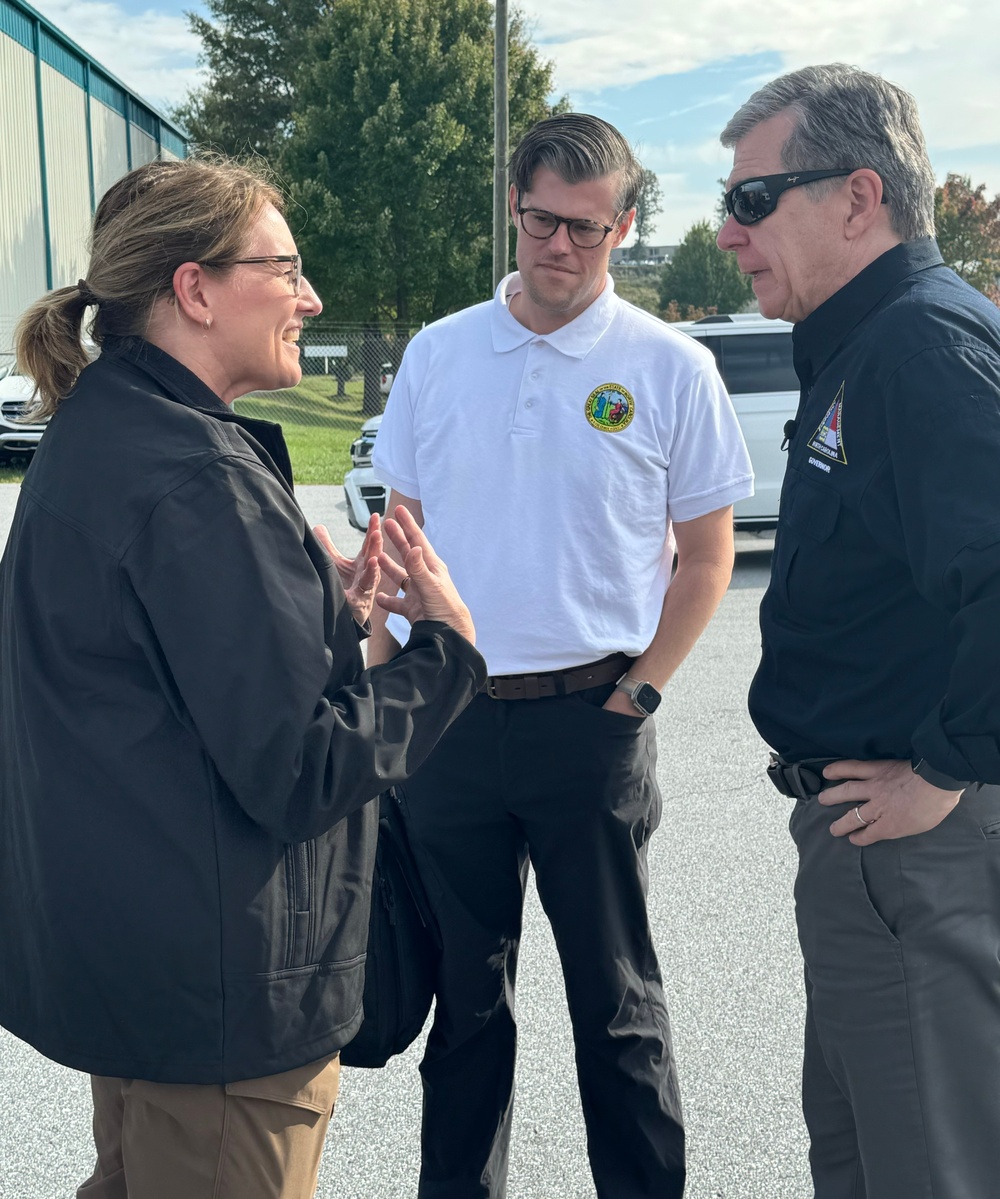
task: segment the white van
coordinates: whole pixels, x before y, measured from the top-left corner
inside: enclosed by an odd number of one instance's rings
[[[734,518],[737,529],[756,531],[776,527],[778,502],[787,456],[781,449],[786,422],[795,418],[799,396],[799,383],[792,364],[792,323],[769,319],[757,314],[707,316],[698,321],[677,323],[674,327],[704,343],[713,353],[735,408],[750,454],[755,476],[755,495],[735,504]]]

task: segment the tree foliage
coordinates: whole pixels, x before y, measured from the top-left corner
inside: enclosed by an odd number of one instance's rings
[[[998,302],[1000,298],[997,285],[1000,272],[1000,194],[989,201],[985,193],[985,183],[972,189],[970,177],[949,173],[944,184],[935,190],[935,220],[938,244],[945,262],[972,285]]]
[[[412,322],[430,319],[488,297],[491,285],[493,133],[493,9],[488,0],[337,0],[315,27],[308,61],[299,76],[294,124],[283,146],[281,162],[302,218],[296,231],[313,280],[333,316],[365,321],[381,316]],[[532,48],[519,17],[511,22],[508,57],[511,145],[536,121],[550,114],[551,67]]]
[[[329,316],[366,323],[385,316],[401,322],[431,319],[489,295],[492,269],[493,91],[494,8],[487,0],[206,0],[209,17],[190,15],[191,28],[200,36],[210,80],[173,112],[200,145],[233,154],[259,153],[276,166],[292,199],[288,218]],[[551,65],[538,57],[520,17],[515,14],[510,24],[508,53],[511,145],[536,121],[568,105],[547,102],[552,86]]]
[[[691,308],[730,313],[742,311],[753,297],[750,277],[741,274],[734,254],[719,250],[716,244],[717,228],[707,219],[690,227],[661,276],[660,296],[662,308],[667,310],[673,302],[675,312]]]
[[[642,175],[642,183],[639,194],[634,225],[636,239],[633,245],[631,258],[636,261],[644,260],[655,217],[662,212],[662,191],[658,176],[651,169],[643,168]]]
[[[655,315],[659,315],[660,309],[658,290],[654,279],[647,280],[642,278],[634,279],[624,276],[613,270],[615,291],[620,298]]]
[[[203,43],[198,62],[208,70],[209,81],[188,95],[184,102],[172,110],[172,115],[188,130],[197,145],[217,149],[231,155],[258,154],[272,158],[290,126],[295,99],[295,81],[301,65],[308,59],[311,33],[333,0],[204,0],[209,16],[188,13],[189,26]]]

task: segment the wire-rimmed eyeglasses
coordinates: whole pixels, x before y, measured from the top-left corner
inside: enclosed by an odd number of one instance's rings
[[[298,296],[301,288],[302,274],[302,260],[299,254],[273,255],[235,259],[203,260],[202,265],[213,267],[246,264],[277,263],[290,263],[290,269],[284,273],[286,279],[290,282],[294,296]]]

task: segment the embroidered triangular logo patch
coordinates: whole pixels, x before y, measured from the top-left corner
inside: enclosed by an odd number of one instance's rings
[[[823,420],[808,443],[811,449],[833,460],[846,465],[847,461],[843,440],[842,421],[842,411],[844,396],[845,382],[842,382],[835,398],[827,411]]]

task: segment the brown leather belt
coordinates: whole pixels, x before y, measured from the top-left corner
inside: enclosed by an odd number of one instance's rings
[[[624,653],[616,653],[593,663],[543,674],[488,676],[482,689],[491,698],[503,700],[534,699],[565,695],[612,681],[617,681],[627,670],[634,660]]]

